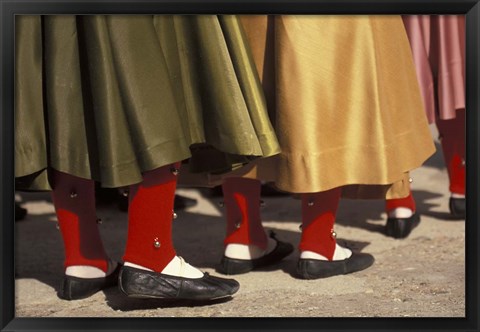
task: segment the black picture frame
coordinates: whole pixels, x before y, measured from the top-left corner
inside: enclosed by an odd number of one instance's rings
[[[70,330],[95,331],[112,330],[116,331],[153,330],[183,331],[188,330],[208,331],[217,330],[239,330],[326,331],[371,330],[426,331],[430,330],[459,331],[478,331],[479,293],[479,249],[480,235],[478,226],[479,216],[480,161],[479,144],[480,122],[479,112],[480,7],[477,0],[303,0],[298,1],[292,0],[154,0],[132,1],[86,0],[82,1],[48,0],[33,1],[13,0],[0,0],[1,23],[0,28],[1,65],[0,160],[1,169],[0,186],[0,331],[49,331]],[[215,319],[201,318],[135,318],[131,319],[95,318],[15,318],[14,279],[14,125],[14,16],[18,14],[149,14],[153,13],[178,14],[377,14],[466,14],[466,69],[467,143],[466,163],[467,167],[466,267],[466,318],[296,318],[219,318]]]

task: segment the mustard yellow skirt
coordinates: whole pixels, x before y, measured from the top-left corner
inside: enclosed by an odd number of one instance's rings
[[[372,198],[405,196],[409,193],[408,171],[419,167],[435,150],[423,108],[408,39],[400,16],[292,16],[245,16],[241,18],[265,92],[270,114],[282,151],[280,155],[256,162],[231,176],[241,175],[271,181],[281,190],[295,193],[318,192],[344,186],[348,196]]]

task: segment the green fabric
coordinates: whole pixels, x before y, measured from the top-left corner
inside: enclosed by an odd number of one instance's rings
[[[37,185],[33,185],[31,180],[25,178],[21,181],[17,181],[17,186],[27,188],[31,187],[48,188],[48,182],[45,175],[48,164],[47,159],[47,150],[43,109],[42,74],[42,52],[40,22],[40,16],[16,16],[15,42],[15,55],[16,59],[15,78],[15,176],[24,176],[36,173]]]
[[[235,16],[114,16],[71,16],[19,17],[16,21],[16,137],[15,148],[17,189],[49,189],[44,172],[49,167],[84,178],[98,180],[104,187],[118,187],[140,182],[142,172],[190,158],[189,164],[193,172],[226,172],[257,157],[270,156],[279,152],[279,146],[268,117],[260,83],[240,25]]]

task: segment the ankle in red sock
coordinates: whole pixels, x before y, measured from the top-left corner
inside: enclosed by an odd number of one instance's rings
[[[54,170],[51,173],[53,185],[52,196],[65,249],[65,259],[64,264],[66,268],[70,266],[83,265],[96,267],[107,273],[108,267],[108,259],[100,235],[98,227],[96,214],[94,181],[81,178]]]
[[[241,178],[227,178],[224,182],[222,186],[225,204],[227,220],[227,234],[224,241],[224,245],[233,244],[255,245],[265,251],[268,244],[268,240],[261,222],[260,207],[261,182],[255,179]]]
[[[397,208],[407,208],[413,211],[414,213],[416,210],[416,205],[415,201],[411,192],[410,192],[408,196],[404,198],[394,199],[390,199],[386,200],[386,212],[388,213],[396,209]]]
[[[465,110],[456,110],[456,117],[448,120],[443,120],[437,119],[436,123],[441,137],[441,141],[442,149],[450,181],[450,192],[458,194],[465,195],[465,154],[466,146],[465,123]]]
[[[335,252],[336,242],[336,234],[334,230],[334,225],[342,188],[335,188],[324,192],[306,194],[302,194],[302,235],[299,247],[300,251],[311,251],[319,254],[325,257],[329,260],[332,260]]]
[[[459,194],[461,195],[465,195],[465,179],[466,173],[464,160],[461,158],[459,154],[455,154],[451,160],[448,166],[448,171],[450,180],[450,184],[449,188],[451,193]]]
[[[161,167],[144,173],[142,183],[130,186],[130,192],[129,197],[130,201],[128,210],[129,218],[127,242],[124,261],[140,265],[157,272],[161,272],[176,255],[172,240],[172,227],[174,199],[179,164],[174,164]]]

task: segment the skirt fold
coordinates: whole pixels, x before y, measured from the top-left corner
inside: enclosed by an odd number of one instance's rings
[[[90,16],[68,16],[22,17],[16,21],[18,48],[30,47],[31,51],[17,56],[16,98],[21,100],[16,109],[17,124],[16,129],[16,176],[25,180],[17,182],[17,189],[49,189],[44,176],[42,183],[34,186],[35,178],[49,167],[66,173],[98,181],[105,187],[119,187],[141,182],[143,172],[182,160],[188,159],[193,171],[219,173],[232,170],[258,157],[270,156],[279,152],[278,143],[269,120],[258,77],[253,68],[241,30],[233,16],[222,25],[216,15],[194,16],[94,15]],[[35,122],[28,121],[31,112],[35,112]],[[34,83],[26,85],[32,77]]]

